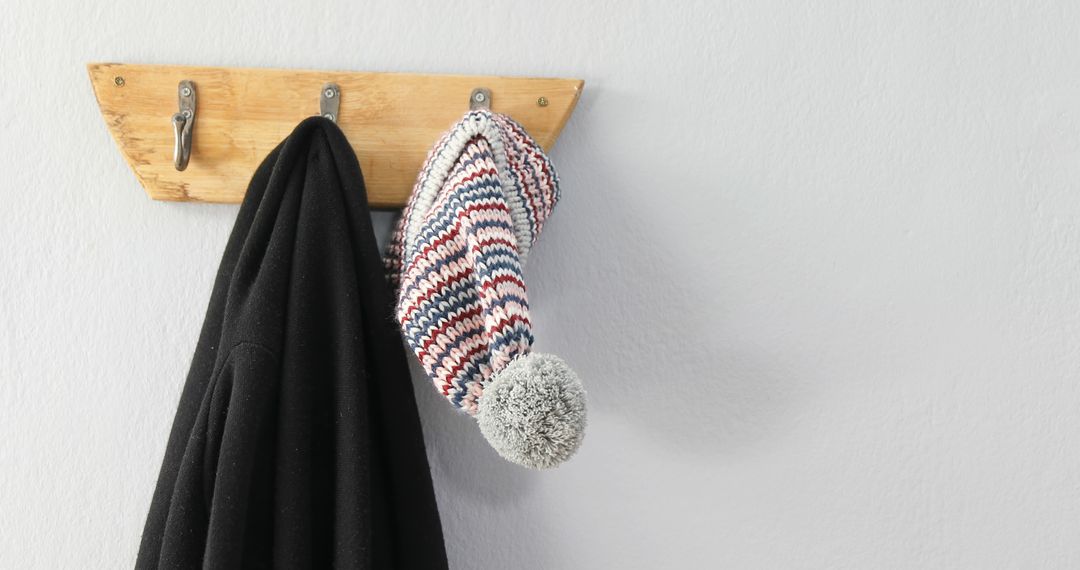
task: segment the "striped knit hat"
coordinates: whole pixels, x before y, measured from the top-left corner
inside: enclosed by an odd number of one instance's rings
[[[398,291],[396,314],[407,341],[439,391],[456,407],[475,417],[485,438],[506,459],[528,467],[545,468],[556,466],[575,452],[582,440],[585,423],[585,394],[578,377],[559,357],[530,352],[533,340],[522,267],[526,256],[559,198],[558,177],[541,147],[512,119],[485,109],[468,112],[432,149],[414,187],[387,254],[387,266]]]

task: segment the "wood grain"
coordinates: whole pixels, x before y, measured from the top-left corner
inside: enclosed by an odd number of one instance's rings
[[[318,114],[321,86],[332,81],[341,87],[341,108],[338,122],[360,159],[372,208],[403,207],[427,152],[437,140],[468,108],[469,93],[477,86],[492,90],[492,110],[512,116],[545,148],[550,150],[574,108],[585,82],[574,79],[530,78],[231,68],[93,63],[87,68],[103,116],[122,153],[151,198],[158,200],[233,203],[241,201],[248,183],[259,162],[305,117]],[[173,136],[170,118],[177,109],[177,83],[188,78],[196,84],[197,107],[191,158],[186,171],[175,171],[172,161]],[[537,103],[542,96],[548,105]]]

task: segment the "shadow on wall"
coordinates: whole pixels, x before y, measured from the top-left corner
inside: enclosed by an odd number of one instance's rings
[[[521,509],[513,507],[528,500],[543,473],[522,468],[501,458],[484,440],[474,419],[454,408],[435,389],[420,365],[410,353],[410,363],[417,404],[424,428],[425,439],[443,526],[447,552],[452,566],[472,567],[476,558],[481,557],[485,560],[483,567],[518,567],[520,560],[529,560],[532,568],[556,567],[548,552],[529,543],[521,541],[522,528]],[[532,520],[533,526],[544,523]]]
[[[637,117],[637,109],[664,109],[664,101],[645,100],[646,94],[604,92],[603,87],[586,89],[572,124],[560,141],[555,162],[562,173],[563,199],[543,233],[526,270],[538,351],[559,353],[579,372],[589,393],[591,420],[624,422],[668,448],[699,453],[723,453],[767,439],[790,424],[798,371],[805,363],[790,363],[768,340],[769,331],[740,331],[730,314],[736,307],[726,286],[733,272],[717,240],[740,233],[738,227],[721,229],[724,189],[703,187],[702,180],[724,178],[693,156],[676,156],[662,138],[639,133],[614,139],[624,117]],[[591,141],[605,132],[609,145]],[[733,188],[726,194],[753,191],[747,188]],[[590,442],[588,435],[581,453],[587,454]],[[673,124],[672,132],[689,132]],[[625,166],[642,165],[636,173]]]

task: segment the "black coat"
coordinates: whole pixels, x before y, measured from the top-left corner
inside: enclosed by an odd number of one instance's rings
[[[447,568],[443,539],[405,354],[392,317],[391,302],[373,232],[359,164],[342,132],[326,118],[307,119],[267,157],[254,174],[221,262],[205,321],[170,436],[139,551],[137,568]]]

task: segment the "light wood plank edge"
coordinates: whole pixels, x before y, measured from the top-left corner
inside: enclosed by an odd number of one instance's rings
[[[243,191],[228,195],[212,194],[208,198],[189,192],[187,182],[175,183],[159,180],[157,175],[145,176],[137,163],[139,159],[131,153],[125,139],[127,135],[120,125],[122,115],[115,112],[113,117],[107,112],[103,90],[115,88],[114,78],[132,72],[159,72],[177,76],[209,74],[226,69],[235,73],[313,73],[343,76],[379,76],[388,75],[418,78],[433,77],[429,74],[385,72],[369,72],[297,70],[268,68],[229,68],[198,66],[134,64],[95,62],[87,64],[87,70],[94,93],[107,128],[129,166],[151,199],[180,202],[195,201],[217,203],[236,203],[242,200]],[[572,87],[572,99],[555,121],[552,130],[536,140],[545,150],[550,150],[566,125],[576,106],[584,86],[584,81],[578,79],[506,77],[439,74],[434,76],[452,80],[467,80],[478,85],[490,80],[539,79],[564,82]],[[369,194],[370,204],[373,208],[400,208],[406,203],[410,189],[404,189],[391,198]]]
[[[152,182],[143,177],[123,140],[124,134],[116,123],[116,118],[110,118],[106,112],[104,97],[102,90],[106,88],[106,82],[112,80],[112,70],[118,67],[123,67],[123,64],[101,62],[87,64],[87,69],[91,84],[98,106],[109,133],[125,161],[143,188],[149,198],[162,201],[192,201],[184,196],[185,192],[175,193],[167,192],[157,195],[151,190],[154,186]]]

